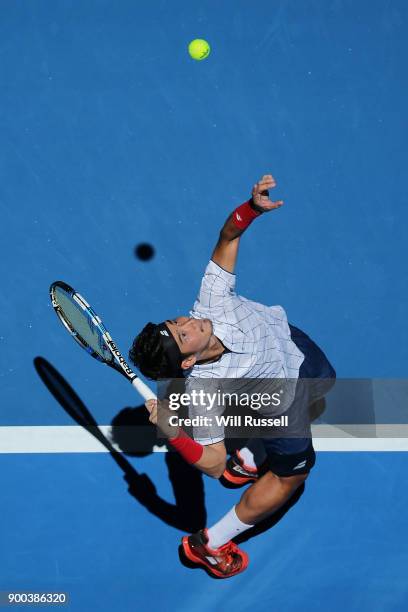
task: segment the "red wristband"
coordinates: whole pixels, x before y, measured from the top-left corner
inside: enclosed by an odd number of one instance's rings
[[[256,217],[260,216],[261,213],[253,209],[250,205],[251,199],[238,207],[232,214],[232,219],[234,223],[238,228],[243,230],[247,228],[252,222]]]
[[[194,464],[199,461],[204,451],[204,447],[189,437],[184,431],[185,430],[180,429],[177,437],[169,439],[169,442],[178,452],[189,464]]]

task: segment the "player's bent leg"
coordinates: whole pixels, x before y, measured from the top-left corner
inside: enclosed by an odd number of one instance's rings
[[[227,514],[211,527],[191,536],[185,536],[182,541],[182,547],[185,555],[193,564],[202,566],[214,576],[225,578],[233,576],[246,569],[248,562],[248,557],[245,552],[239,549],[232,540],[241,533],[251,528],[256,523],[278,510],[291,496],[304,481],[315,462],[315,455],[311,439],[299,439],[286,441],[286,439],[276,439],[269,442],[266,448],[267,462],[270,470],[256,481],[243,495],[238,505],[233,507]]]
[[[262,520],[276,511],[288,500],[305,480],[315,463],[316,457],[311,438],[273,438],[264,440],[269,470],[244,493],[236,509],[237,516],[243,523],[254,524]]]
[[[245,491],[236,507],[236,513],[239,519],[244,523],[253,525],[267,517],[279,509],[294,493],[298,488],[308,477],[308,473],[292,475],[293,476],[279,476],[269,471]]]

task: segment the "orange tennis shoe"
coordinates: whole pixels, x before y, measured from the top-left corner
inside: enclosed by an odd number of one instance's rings
[[[226,468],[221,476],[229,483],[238,486],[242,486],[255,481],[258,479],[258,470],[245,465],[237,450],[229,459],[226,464]]]
[[[191,563],[203,566],[209,574],[218,578],[227,578],[239,574],[247,568],[249,561],[248,555],[244,551],[240,550],[234,542],[230,541],[216,549],[211,549],[208,545],[208,540],[207,529],[203,529],[196,533],[182,538],[182,546],[184,554]]]

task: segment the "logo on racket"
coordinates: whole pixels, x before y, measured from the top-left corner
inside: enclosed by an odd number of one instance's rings
[[[133,374],[133,372],[131,368],[130,368],[120,352],[113,341],[109,339],[108,344],[110,346],[113,353],[115,355],[121,366],[127,374]]]

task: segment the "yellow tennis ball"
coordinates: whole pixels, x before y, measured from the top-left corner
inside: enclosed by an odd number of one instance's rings
[[[189,43],[188,49],[190,56],[194,59],[200,61],[208,57],[210,51],[210,47],[209,43],[205,40],[201,39],[194,39]]]

